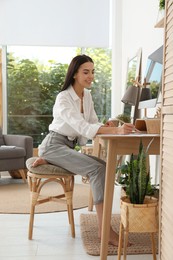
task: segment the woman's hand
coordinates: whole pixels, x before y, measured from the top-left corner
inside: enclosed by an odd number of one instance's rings
[[[135,131],[136,129],[134,125],[130,123],[124,123],[122,126],[117,128],[117,134],[129,134]]]
[[[135,131],[138,131],[133,124],[129,123],[124,123],[122,126],[118,127],[112,126],[108,126],[108,124],[106,128],[105,125],[101,126],[98,130],[97,134],[129,134]]]
[[[115,125],[113,121],[110,120],[108,121],[103,125],[106,127],[115,127]]]

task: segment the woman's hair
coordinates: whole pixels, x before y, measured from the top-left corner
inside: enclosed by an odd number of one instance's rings
[[[85,55],[77,55],[77,56],[73,58],[68,68],[68,69],[65,80],[64,84],[61,91],[63,91],[67,89],[70,85],[73,85],[74,81],[74,76],[76,72],[77,72],[79,68],[83,63],[90,62],[94,63],[92,59],[89,56]]]

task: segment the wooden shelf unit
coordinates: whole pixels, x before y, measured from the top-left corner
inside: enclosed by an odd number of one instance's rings
[[[164,16],[162,19],[158,21],[155,25],[155,28],[164,28]]]

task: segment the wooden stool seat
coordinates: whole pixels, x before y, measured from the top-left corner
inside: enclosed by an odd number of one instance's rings
[[[32,239],[34,219],[35,210],[35,206],[44,203],[51,201],[56,201],[65,198],[65,202],[67,205],[67,207],[69,223],[71,226],[71,236],[75,238],[75,230],[73,210],[73,199],[74,179],[74,175],[76,174],[71,173],[60,167],[54,165],[48,164],[40,165],[36,167],[32,167],[33,162],[38,158],[36,157],[31,157],[26,161],[26,165],[28,170],[27,174],[29,187],[30,189],[31,196],[30,207],[30,213],[29,230],[28,239]],[[64,192],[60,195],[43,198],[42,199],[40,195],[42,187],[48,183],[50,182],[54,182],[59,183],[62,187]]]

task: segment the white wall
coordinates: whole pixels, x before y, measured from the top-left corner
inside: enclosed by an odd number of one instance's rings
[[[120,100],[124,93],[125,89],[126,76],[127,68],[127,64],[128,58],[132,58],[139,48],[142,48],[142,77],[144,77],[147,59],[148,55],[150,54],[159,47],[163,44],[163,29],[158,29],[154,28],[156,23],[159,9],[158,4],[158,0],[122,0],[122,4],[120,6],[119,0],[112,0],[113,4],[113,17],[117,12],[117,5],[120,9],[118,11],[121,15],[118,20],[114,18],[113,20],[115,24],[112,31],[113,67],[113,81],[112,86],[114,89],[112,95],[113,104],[112,105],[112,116],[116,116],[118,114],[123,111],[123,104]],[[151,109],[151,115],[156,111]],[[117,73],[119,71],[119,67],[121,67],[121,72]],[[150,110],[148,110],[149,116],[150,114]],[[121,33],[119,32],[121,27]]]
[[[158,6],[159,0],[122,0],[120,5],[120,0],[112,0],[113,4],[112,3],[113,8],[112,13],[114,24],[112,30],[112,44],[113,54],[112,89],[113,87],[112,96],[112,118],[118,114],[123,112],[123,104],[121,101],[121,97],[123,96],[125,89],[126,76],[127,68],[127,62],[129,58],[132,58],[139,48],[142,48],[142,81],[145,73],[147,59],[150,54],[157,49],[163,44],[163,40],[164,34],[163,29],[158,29],[154,28],[157,21],[159,7]],[[158,165],[159,164],[158,157],[151,156],[151,175],[153,183],[158,183],[159,168]],[[147,109],[148,116],[151,117],[155,114],[156,108],[152,109]],[[118,13],[119,15],[115,18],[114,16]]]
[[[123,0],[123,14],[122,29],[123,27],[122,34],[122,77],[124,81],[124,89],[122,89],[123,93],[125,89],[126,71],[127,65],[127,59],[133,56],[141,46],[142,50],[142,80],[144,77],[146,67],[147,57],[154,51],[160,47],[163,43],[163,29],[154,28],[157,21],[158,12],[159,8],[158,6],[159,0]],[[153,114],[155,111],[155,109],[148,109],[148,115]]]

